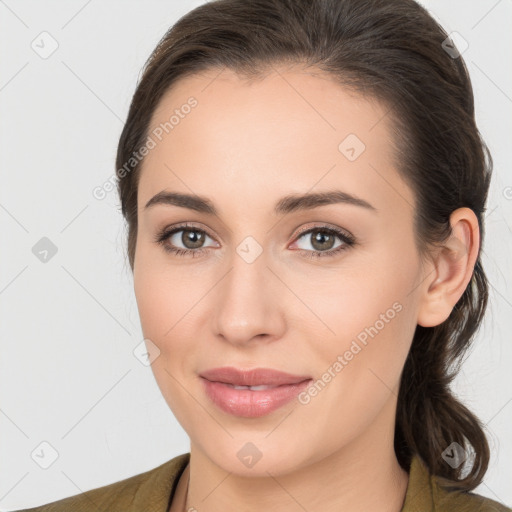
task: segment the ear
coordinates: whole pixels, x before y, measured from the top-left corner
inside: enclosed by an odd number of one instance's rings
[[[456,210],[451,214],[450,219],[452,234],[432,255],[432,264],[426,270],[427,274],[420,293],[417,323],[424,327],[432,327],[440,324],[447,319],[455,305],[463,294],[471,279],[478,254],[480,242],[480,232],[477,217],[471,209],[464,207]]]

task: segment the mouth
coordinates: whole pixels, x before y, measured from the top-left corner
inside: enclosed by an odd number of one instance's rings
[[[207,371],[200,375],[206,396],[218,407],[224,412],[235,416],[247,418],[256,418],[269,414],[292,401],[302,391],[313,381],[312,377],[295,375],[270,369],[258,369],[247,371],[226,367]]]
[[[276,386],[262,385],[252,386],[236,385],[228,383],[222,383],[237,390],[248,389],[252,391],[259,391],[269,389],[273,389],[281,386]],[[289,385],[287,384],[283,384],[283,386]]]
[[[259,368],[247,370],[230,367],[223,367],[219,368],[215,368],[205,371],[200,374],[201,377],[212,382],[217,382],[227,384],[242,389],[249,388],[256,391],[278,387],[284,385],[291,385],[300,383],[311,378],[311,376],[305,375],[296,375],[274,369],[266,368]]]

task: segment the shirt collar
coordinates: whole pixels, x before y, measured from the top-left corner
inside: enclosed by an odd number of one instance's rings
[[[426,465],[418,455],[414,455],[412,458],[409,473],[409,479],[404,502],[401,512],[434,512],[434,507],[432,489],[433,483],[428,469]]]
[[[134,511],[139,506],[141,510],[148,505],[148,496],[152,497],[151,510],[166,512],[174,494],[180,477],[190,460],[190,451],[173,458],[160,466],[158,471],[152,471],[151,476],[142,482],[133,501]],[[433,489],[435,485],[426,465],[417,454],[412,457],[409,473],[409,479],[404,502],[401,512],[434,512]]]

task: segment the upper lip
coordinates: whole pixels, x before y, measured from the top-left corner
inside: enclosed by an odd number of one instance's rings
[[[289,384],[295,384],[312,378],[309,376],[300,376],[268,368],[258,368],[246,370],[240,369],[233,367],[221,367],[207,370],[201,373],[200,376],[210,381],[230,384],[234,385],[253,386],[263,385],[274,386]]]

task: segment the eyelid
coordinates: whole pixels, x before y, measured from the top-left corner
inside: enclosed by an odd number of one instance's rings
[[[320,221],[312,221],[304,226],[292,236],[294,241],[301,236],[315,229],[325,229],[334,231],[334,232],[343,234],[348,239],[355,242],[355,237],[349,232],[346,229]],[[203,225],[199,225],[195,223],[185,222],[173,226],[161,228],[158,233],[163,233],[174,234],[183,229],[196,229],[200,231],[204,231],[211,239],[216,241],[216,237]]]
[[[188,222],[178,224],[163,228],[159,233],[168,233],[169,236],[177,232],[188,229],[192,230],[203,231],[208,237],[217,242],[216,237],[212,235],[208,228],[203,225],[198,225],[194,223]]]
[[[299,230],[294,236],[293,239],[295,240],[305,234],[315,230],[319,230],[323,229],[330,230],[334,232],[339,236],[343,236],[347,239],[353,243],[357,242],[355,238],[350,232],[343,228],[333,225],[318,221],[321,223],[309,223],[309,227],[307,225]]]
[[[312,251],[304,250],[308,253],[311,253],[311,258],[315,255],[319,257],[337,254],[341,250],[351,247],[357,244],[356,238],[346,229],[323,222],[312,221],[301,228],[293,237],[292,244],[296,243],[301,237],[315,231],[325,231],[330,232],[342,242],[342,246],[335,250],[323,251]],[[179,232],[189,229],[203,232],[219,246],[215,236],[212,236],[208,228],[198,224],[189,222],[185,222],[165,227],[156,233],[154,241],[164,246],[165,250],[176,253],[183,252],[194,255],[207,251],[213,246],[208,246],[195,249],[182,249],[178,247],[166,248],[166,241]],[[303,251],[299,249],[299,252]]]

